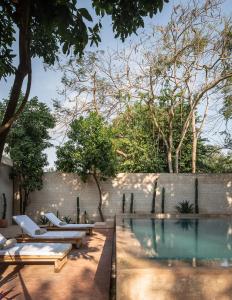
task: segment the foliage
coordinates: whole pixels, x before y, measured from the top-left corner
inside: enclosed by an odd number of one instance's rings
[[[231,152],[226,153],[228,154],[223,154],[218,147],[209,145],[207,145],[199,155],[198,160],[198,172],[203,173],[232,173],[232,157]]]
[[[58,56],[60,45],[64,54],[69,54],[72,48],[74,55],[81,54],[88,43],[97,44],[101,41],[99,33],[101,29],[101,18],[105,15],[111,15],[112,19],[113,29],[117,37],[119,37],[123,40],[129,35],[136,32],[139,27],[143,27],[144,23],[142,18],[148,15],[151,17],[156,14],[158,9],[162,10],[164,2],[169,2],[166,0],[154,1],[149,4],[145,0],[133,1],[126,1],[126,3],[116,0],[107,1],[97,0],[92,1],[93,7],[97,15],[101,17],[94,25],[93,18],[87,8],[79,8],[76,0],[63,0],[43,1],[35,0],[27,2],[30,7],[29,14],[30,23],[29,24],[31,38],[30,47],[31,57],[41,57],[46,64],[53,65]],[[0,4],[0,21],[1,33],[0,54],[1,58],[0,73],[0,78],[8,75],[14,73],[15,69],[13,63],[13,59],[15,55],[13,52],[13,44],[17,33],[16,26],[21,27],[21,19],[25,13],[20,10],[20,2],[4,0]]]
[[[177,212],[185,214],[192,213],[193,213],[193,204],[190,204],[189,201],[183,201],[179,203],[176,207]]]
[[[69,216],[64,216],[62,219],[62,221],[67,223],[68,224],[72,223],[72,218]]]
[[[70,126],[71,128],[68,134],[68,141],[63,146],[57,147],[57,162],[56,160],[57,169],[66,172],[71,172],[79,174],[85,182],[89,174],[98,173],[101,179],[106,179],[107,177],[115,175],[115,154],[111,139],[111,131],[98,114],[91,112],[86,118],[82,117],[76,120],[74,120]]]
[[[135,32],[140,27],[144,25],[142,17],[156,14],[158,9],[162,11],[163,3],[169,0],[161,0],[148,4],[145,0],[133,1],[131,0],[126,2],[115,0],[108,1],[96,0],[92,1],[92,6],[99,17],[95,24],[92,17],[87,9],[83,7],[79,8],[77,0],[59,0],[47,1],[33,0],[16,1],[2,0],[0,3],[0,26],[1,30],[0,37],[0,79],[5,78],[10,75],[14,74],[15,76],[8,104],[5,110],[4,115],[0,129],[0,159],[1,159],[9,130],[12,125],[24,109],[28,99],[31,87],[32,77],[32,58],[39,57],[46,65],[53,65],[58,59],[61,48],[64,55],[68,55],[71,51],[74,56],[81,56],[85,48],[89,43],[97,45],[100,41],[101,19],[104,15],[111,15],[113,27],[116,36],[120,36],[123,41],[129,35]],[[16,110],[19,103],[19,98],[23,83],[27,76],[27,82],[25,95],[20,107]],[[14,57],[16,56],[13,49],[18,49],[18,67],[16,68],[14,64]],[[19,40],[18,47],[14,47],[15,40]],[[128,20],[128,15],[131,16]]]
[[[142,105],[139,103],[135,103],[134,106],[130,106],[124,113],[117,117],[113,122],[114,133],[115,137],[114,141],[118,156],[118,172],[143,172],[147,173],[152,172],[168,172],[167,155],[167,150],[157,129],[153,125],[150,113],[146,105]],[[189,128],[187,135],[187,137],[184,142],[184,146],[181,152],[180,161],[180,172],[191,172],[191,151],[192,147],[191,140],[191,132]],[[177,111],[173,123],[173,144],[176,145],[180,137],[181,118],[184,118],[185,114],[185,108],[187,114],[187,108],[182,107],[181,111]],[[164,106],[160,107],[155,106],[154,109],[156,112],[157,118],[164,129],[167,128],[167,123],[165,108]],[[199,152],[203,147],[203,141],[200,140],[198,144]]]
[[[49,221],[45,215],[42,215],[40,216],[38,222],[39,220],[39,224],[43,225],[47,225],[49,222]]]
[[[154,129],[146,107],[137,103],[133,106],[128,107],[126,111],[114,119],[112,125],[114,132],[115,139],[114,140],[118,155],[118,172],[160,172],[165,171],[165,165],[164,161],[165,151],[157,133],[157,131],[153,132]]]
[[[116,174],[116,157],[114,148],[112,142],[112,133],[110,128],[106,125],[101,116],[94,112],[92,112],[86,117],[81,117],[75,120],[71,124],[71,128],[68,134],[68,140],[64,145],[57,147],[57,159],[56,163],[57,169],[66,172],[71,172],[79,174],[84,181],[86,181],[89,175],[92,175],[98,187],[100,200],[99,205],[99,211],[101,215],[102,195],[99,180],[104,180]]]
[[[49,108],[43,103],[39,102],[38,98],[34,96],[27,104],[24,111],[19,119],[14,124],[8,136],[6,150],[14,162],[13,171],[13,175],[18,177],[20,184],[20,188],[22,188],[24,192],[24,213],[26,208],[29,195],[32,191],[39,190],[42,188],[43,183],[42,179],[43,171],[43,167],[47,165],[47,156],[43,151],[52,144],[48,142],[50,138],[48,131],[49,129],[54,127],[55,124],[54,119],[50,112]],[[0,119],[7,103],[6,99],[0,106]]]
[[[142,35],[138,43],[131,44],[128,48],[117,51],[110,58],[107,71],[112,84],[117,88],[123,104],[126,96],[129,100],[129,106],[137,99],[148,106],[152,121],[166,150],[169,172],[182,172],[180,164],[180,157],[186,148],[185,141],[189,139],[189,131],[192,135],[191,158],[192,172],[196,173],[197,145],[203,128],[207,120],[208,108],[213,106],[212,102],[217,100],[222,101],[221,93],[227,84],[227,80],[232,77],[231,66],[231,19],[224,16],[221,9],[222,2],[217,0],[205,2],[198,1],[186,2],[173,7],[170,18],[164,26],[154,26],[151,31]],[[178,139],[174,138],[175,132],[174,124],[179,118]],[[157,113],[157,106],[163,110],[163,119]],[[181,117],[181,110],[184,106],[185,112]],[[202,116],[195,121],[195,114]],[[203,110],[198,108],[205,106]]]
[[[125,1],[115,0],[93,0],[93,6],[95,9],[97,14],[102,16],[105,14],[111,15],[113,24],[113,29],[116,33],[116,37],[120,36],[124,40],[129,34],[136,33],[137,27],[144,27],[144,22],[142,18],[148,15],[152,18],[154,14],[156,14],[158,10],[161,12],[163,8],[164,3],[170,0],[162,0],[150,1],[142,0],[138,1],[130,0]]]

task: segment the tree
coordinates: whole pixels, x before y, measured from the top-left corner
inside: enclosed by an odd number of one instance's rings
[[[36,190],[40,190],[43,186],[43,182],[42,178],[43,174],[43,168],[48,164],[47,160],[47,156],[43,151],[52,144],[48,143],[50,138],[48,130],[54,127],[55,123],[54,119],[50,112],[49,108],[43,103],[39,102],[38,98],[34,97],[27,103],[23,112],[18,120],[13,125],[7,139],[7,143],[6,152],[8,152],[13,161],[13,176],[16,176],[19,186],[20,193],[21,211],[24,215],[29,199],[30,193]],[[0,105],[0,120],[3,115],[4,110],[8,103],[7,99]],[[20,102],[23,101],[23,94],[20,97]]]
[[[222,107],[220,111],[220,112],[225,120],[226,122],[226,127],[224,131],[220,133],[224,136],[224,148],[231,150],[232,150],[232,136],[231,132],[232,118],[232,78],[229,78],[226,85],[223,90],[224,99]],[[231,45],[231,51],[232,49],[232,43]],[[231,38],[232,36],[232,31],[231,33]]]
[[[106,119],[110,118],[117,110],[117,103],[115,97],[113,97],[112,89],[104,75],[102,68],[102,64],[105,58],[103,51],[89,52],[88,50],[82,58],[76,58],[75,56],[71,56],[67,61],[58,63],[58,70],[63,73],[59,93],[62,97],[62,101],[54,100],[53,103],[55,109],[55,113],[60,133],[65,135],[69,127],[69,124],[75,119],[82,115],[85,115],[92,111],[94,111],[100,114]]]
[[[92,176],[94,179],[98,189],[99,195],[99,200],[98,209],[102,222],[104,218],[102,210],[102,191],[100,183],[101,180],[105,180],[109,177],[115,176],[116,172],[116,157],[112,141],[112,134],[111,130],[103,120],[101,116],[95,112],[90,112],[87,117],[81,117],[73,121],[70,126],[70,130],[68,133],[68,141],[64,143],[64,145],[57,147],[57,158],[56,165],[58,170],[65,172],[71,172],[76,173],[81,177],[84,182],[88,179],[88,176]]]
[[[157,131],[155,130],[146,107],[138,102],[130,106],[124,112],[115,117],[112,123],[112,127],[114,132],[114,143],[117,150],[118,162],[118,172],[142,173],[163,172],[167,171],[165,157],[165,149]]]
[[[0,79],[5,78],[13,73],[15,77],[8,104],[6,108],[0,129],[0,159],[1,159],[7,135],[13,123],[23,110],[27,102],[31,87],[32,75],[31,60],[35,57],[40,57],[47,65],[53,65],[58,58],[59,51],[61,46],[64,54],[68,55],[71,51],[76,55],[81,55],[89,41],[97,45],[100,41],[100,37],[99,33],[102,26],[100,20],[94,25],[92,17],[86,8],[78,8],[76,0],[53,0],[55,1],[25,0],[12,1],[6,0],[0,0],[0,23],[1,27],[0,40]],[[116,37],[120,36],[123,41],[128,35],[136,32],[139,27],[144,26],[143,17],[148,15],[151,17],[163,8],[163,3],[169,0],[159,0],[148,3],[144,0],[136,1],[132,0],[124,2],[117,0],[106,1],[98,0],[92,0],[93,7],[97,15],[101,18],[105,15],[111,15],[112,19],[113,29]],[[14,66],[13,59],[15,55],[12,50],[13,44],[18,39],[19,51],[18,55],[19,61],[18,67]],[[25,95],[19,107],[19,99],[23,83],[27,76],[27,85]]]
[[[138,102],[129,107],[125,112],[117,116],[113,121],[112,125],[114,132],[114,141],[118,156],[118,172],[132,172],[151,173],[168,172],[169,168],[167,157],[167,149],[159,132],[154,125],[149,109],[146,104],[142,104]],[[180,172],[191,173],[192,134],[191,129],[189,127],[180,156],[179,163]],[[180,136],[181,122],[181,118],[184,118],[188,112],[189,108],[183,105],[182,109],[178,112],[177,110],[172,122],[173,129],[172,134],[174,149],[179,141]],[[210,152],[210,156],[204,141],[200,139],[198,144],[197,151],[199,158],[197,161],[197,170],[202,172],[203,168],[203,161],[212,157],[213,151]],[[157,119],[164,129],[166,135],[169,130],[165,104],[166,100],[165,96],[163,95],[163,101],[159,101],[164,104],[155,107]],[[203,172],[209,172],[210,169],[205,167]]]
[[[119,92],[129,99],[141,99],[142,94],[144,102],[149,107],[153,122],[160,134],[167,149],[169,172],[179,172],[179,160],[188,129],[192,127],[192,172],[196,172],[196,156],[197,144],[207,116],[208,104],[216,99],[223,99],[222,92],[224,87],[232,76],[231,67],[231,21],[220,14],[221,1],[214,0],[201,3],[194,1],[188,4],[175,6],[170,19],[167,25],[155,27],[152,32],[144,35],[139,43],[130,46],[130,48],[119,52],[114,55],[118,62],[120,72],[112,68],[114,63],[110,62],[107,72],[110,80],[117,83]],[[172,124],[174,116],[183,104],[189,106],[189,112],[182,121],[181,135],[178,143],[174,148],[172,136]],[[167,131],[158,121],[156,114],[156,108],[162,98],[162,92],[168,88],[169,94],[166,103],[166,112],[169,130]],[[197,111],[200,105],[205,104],[205,109],[200,119],[196,122]]]
[[[207,145],[203,147],[202,146],[198,154],[197,171],[201,173],[232,173],[232,157],[231,152],[226,154],[225,154],[221,152],[219,147],[210,145]]]

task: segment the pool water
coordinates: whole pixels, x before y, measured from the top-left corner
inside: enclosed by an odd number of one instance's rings
[[[134,236],[140,243],[145,254],[145,256],[151,259],[190,259],[194,258],[201,259],[232,259],[232,220],[228,218],[198,219],[136,219],[123,219],[123,228],[132,232]]]

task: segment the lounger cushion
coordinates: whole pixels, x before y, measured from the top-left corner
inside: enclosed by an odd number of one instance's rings
[[[68,224],[65,222],[59,222],[60,227],[61,226],[66,225]]]
[[[0,234],[0,250],[5,249],[7,249],[14,246],[17,242],[15,239],[9,239],[7,240],[4,236]]]
[[[78,229],[78,228],[81,229],[90,228],[94,228],[95,226],[95,224],[67,224],[63,225],[59,224],[61,223],[60,219],[59,219],[52,213],[45,213],[44,215],[46,216],[48,220],[56,226],[59,227],[70,228],[79,230]]]
[[[0,236],[0,249],[3,249],[4,247],[4,245],[7,240],[1,233]]]
[[[19,215],[17,216],[13,216],[13,218],[19,226],[20,226],[24,233],[29,234],[27,235],[31,236],[35,235],[35,231],[41,228],[26,215]]]
[[[37,239],[71,239],[81,238],[85,236],[85,232],[66,231],[47,231],[46,233],[39,235],[32,235],[32,237],[35,237]]]
[[[26,233],[31,237],[38,239],[74,239],[81,238],[85,236],[85,233],[83,232],[62,231],[54,232],[47,232],[43,234],[37,235],[35,234],[35,230],[40,229],[37,224],[32,221],[28,216],[24,215],[20,215],[12,217],[23,230]]]
[[[13,238],[11,239],[6,240],[5,244],[4,242],[3,250],[11,248],[16,245],[17,241],[17,240]]]
[[[43,234],[47,232],[47,230],[43,228],[42,228],[35,230],[35,235],[39,235]]]
[[[81,229],[94,228],[95,226],[95,224],[68,224],[61,227],[65,228],[76,229],[78,229],[76,230]]]
[[[64,244],[58,243],[17,243],[15,246],[9,249],[4,250],[0,250],[0,256],[8,255],[12,255],[12,256],[16,255],[27,256],[61,256],[65,253],[72,249],[72,245],[68,243],[62,243]]]

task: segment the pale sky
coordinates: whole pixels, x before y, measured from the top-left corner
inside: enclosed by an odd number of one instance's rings
[[[60,85],[61,73],[57,71],[49,70],[44,70],[43,62],[39,59],[33,59],[32,64],[32,86],[30,94],[30,98],[36,96],[38,97],[40,101],[45,102],[48,106],[52,108],[52,100],[58,97],[57,91]],[[104,17],[102,24],[103,24],[101,35],[102,42],[101,42],[97,50],[104,50],[108,48],[112,49],[124,47],[130,40],[135,41],[139,38],[135,35],[133,35],[123,44],[119,39],[115,39],[112,30],[111,21],[111,17]],[[177,0],[170,0],[170,2],[164,5],[163,11],[152,18],[145,18],[145,30],[149,28],[152,24],[164,24],[168,22],[170,14],[174,5],[177,5],[181,1]],[[13,81],[13,76],[8,77],[6,81],[1,80],[0,85],[0,102],[3,98],[7,98]],[[228,15],[232,15],[232,0],[226,0],[223,6],[223,11]],[[51,148],[46,151],[48,155],[50,166],[54,166],[55,154],[55,148]],[[87,0],[82,0],[78,2],[78,7],[86,7],[89,11],[93,13],[91,6],[91,1]],[[211,137],[212,142],[217,142],[218,138],[219,138],[217,134]],[[92,47],[91,49],[89,48],[86,50],[92,50],[97,49]],[[17,44],[14,49],[17,53]],[[185,0],[181,2],[184,3],[188,1]],[[52,142],[56,145],[56,140]],[[140,31],[138,29],[138,37]],[[17,66],[17,58],[15,62]]]

